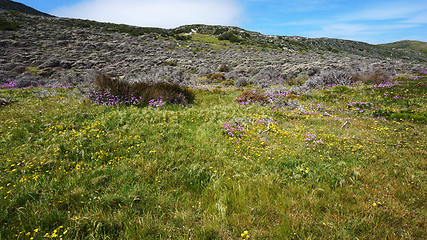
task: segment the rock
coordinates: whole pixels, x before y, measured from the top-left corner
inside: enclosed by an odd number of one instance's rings
[[[14,63],[8,63],[6,64],[1,68],[6,71],[10,71],[16,67],[18,65]]]
[[[40,69],[47,68],[51,68],[60,66],[60,60],[59,60],[55,58],[51,58],[49,59],[42,64],[37,67]]]
[[[260,86],[266,86],[271,85],[277,83],[280,77],[280,73],[277,67],[271,66],[267,66],[260,71],[254,76],[251,79],[254,83]]]
[[[7,83],[8,83],[15,79],[17,75],[16,73],[8,71],[0,71],[0,84]]]
[[[247,86],[249,83],[249,82],[248,78],[244,77],[240,77],[235,83],[235,87],[238,87],[239,88]]]

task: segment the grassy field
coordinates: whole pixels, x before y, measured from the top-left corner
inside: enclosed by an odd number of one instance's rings
[[[284,100],[296,104],[298,108],[264,106],[255,104],[240,104],[234,101],[242,91],[238,90],[195,90],[196,100],[190,107],[172,106],[138,108],[133,106],[105,106],[92,103],[75,89],[59,89],[37,88],[20,89],[6,88],[0,89],[0,98],[7,96],[19,101],[0,107],[0,239],[270,239],[424,239],[426,225],[427,87],[427,77],[394,80],[393,84],[372,85],[356,84],[350,87],[336,86],[331,88],[283,96]]]

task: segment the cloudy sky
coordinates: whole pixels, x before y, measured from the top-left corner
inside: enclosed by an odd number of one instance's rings
[[[108,22],[121,23],[139,26],[147,26],[167,28],[172,28],[183,25],[199,23],[203,24],[236,26],[249,30],[271,35],[282,35],[312,37],[323,37],[347,39],[366,42],[374,44],[392,42],[400,40],[418,40],[427,42],[427,0],[360,0],[356,1],[346,0],[60,0],[13,0],[23,3],[36,9],[56,16],[89,19]]]

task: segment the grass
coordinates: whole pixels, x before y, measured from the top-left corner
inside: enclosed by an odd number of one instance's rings
[[[422,118],[426,112],[426,76],[415,79],[400,79],[400,84],[383,86],[359,84],[348,88],[336,87],[292,96],[293,101],[298,101],[303,108],[291,110],[253,104],[242,105],[233,101],[243,92],[235,90],[221,91],[221,95],[204,89],[195,91],[195,103],[189,107],[166,105],[162,107],[108,106],[94,104],[82,97],[73,89],[45,89],[52,92],[43,98],[34,97],[35,88],[21,89],[0,88],[0,96],[8,96],[19,101],[0,107],[0,239],[11,239],[221,239],[422,239],[425,233],[426,219],[424,204],[426,200],[426,123]],[[383,112],[407,113],[403,118],[395,119]]]

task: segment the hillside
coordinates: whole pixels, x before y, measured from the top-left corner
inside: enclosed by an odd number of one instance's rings
[[[405,41],[400,41],[392,43],[385,44],[381,44],[381,46],[382,46],[390,48],[395,48],[400,49],[411,50],[423,53],[426,57],[427,55],[427,43],[425,42],[417,41],[403,40]]]
[[[377,71],[385,71],[392,75],[426,69],[426,58],[421,54],[411,51],[395,49],[358,42],[336,39],[313,39],[298,37],[276,36],[268,36],[234,27],[197,25],[185,26],[173,29],[148,28],[97,22],[93,21],[40,16],[3,12],[0,16],[14,31],[6,30],[0,31],[0,46],[5,50],[0,53],[0,83],[16,80],[22,81],[24,85],[64,83],[86,85],[90,84],[93,71],[99,71],[131,81],[165,81],[197,85],[210,84],[227,80],[227,84],[234,84],[238,86],[249,83],[262,88],[274,85],[282,85],[295,82],[301,82],[332,70],[339,71],[346,75],[365,74]],[[221,74],[220,79],[212,80],[212,74]]]
[[[0,0],[0,9],[7,10],[11,10],[23,13],[35,15],[45,16],[49,16],[53,17],[51,15],[38,11],[35,9],[25,5],[24,4],[8,0]]]

